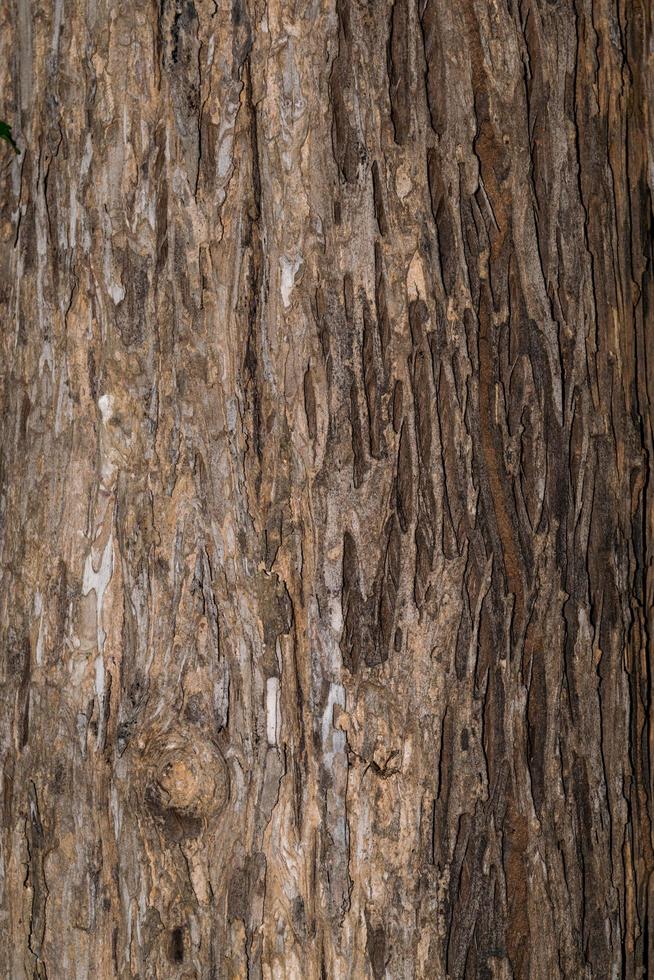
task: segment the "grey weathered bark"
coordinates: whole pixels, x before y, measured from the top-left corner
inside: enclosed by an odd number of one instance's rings
[[[4,146],[0,160],[2,343],[0,666],[2,787],[0,971],[3,977],[607,978],[643,976],[653,957],[651,645],[653,588],[652,433],[652,13],[648,0],[326,0],[322,2],[9,0],[0,9],[0,92],[22,154]]]

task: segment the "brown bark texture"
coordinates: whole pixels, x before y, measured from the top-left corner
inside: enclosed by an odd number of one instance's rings
[[[407,979],[639,978],[654,966],[651,637],[653,624],[652,365],[653,33],[650,0],[5,0],[0,7],[0,115],[12,125],[21,154],[0,143],[0,758],[0,976],[7,978]]]

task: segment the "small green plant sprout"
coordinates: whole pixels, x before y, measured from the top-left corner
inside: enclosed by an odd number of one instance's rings
[[[4,121],[0,121],[0,139],[4,140],[9,143],[17,154],[19,153],[18,147],[12,135],[11,126]]]

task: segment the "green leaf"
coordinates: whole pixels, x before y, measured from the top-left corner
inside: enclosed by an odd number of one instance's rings
[[[2,139],[9,143],[12,146],[16,153],[19,153],[18,147],[13,138],[11,128],[6,122],[0,120],[0,139]]]

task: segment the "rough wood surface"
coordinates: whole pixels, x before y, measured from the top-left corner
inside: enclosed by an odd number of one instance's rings
[[[653,967],[651,634],[653,601],[652,418],[652,10],[648,0],[129,0],[6,0],[0,7],[0,115],[11,123],[22,155],[0,145],[0,441],[0,748],[1,752],[0,973],[9,980],[107,978],[637,978]]]

